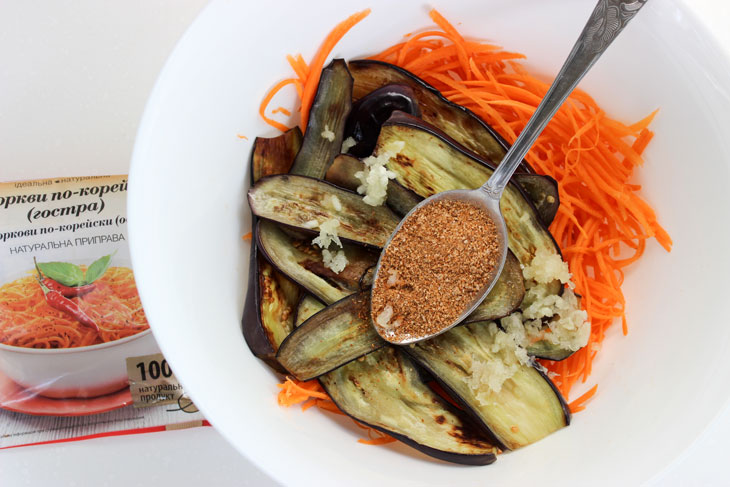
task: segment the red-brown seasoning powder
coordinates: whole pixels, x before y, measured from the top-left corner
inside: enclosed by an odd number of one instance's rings
[[[382,336],[397,342],[423,337],[440,331],[452,324],[467,308],[491,279],[498,262],[500,251],[496,225],[485,211],[463,201],[444,200],[430,204],[420,209],[407,220],[395,236],[383,256],[372,293],[372,319]]]

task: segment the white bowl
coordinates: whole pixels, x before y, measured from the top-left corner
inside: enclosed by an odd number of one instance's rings
[[[309,59],[328,30],[365,4],[323,2],[306,5],[291,0],[278,2],[214,2],[202,14],[179,43],[158,80],[139,131],[130,175],[129,214],[132,256],[145,309],[162,350],[201,411],[236,448],[278,481],[294,485],[472,485],[478,483],[568,485],[635,485],[659,474],[700,434],[728,399],[730,330],[725,322],[730,262],[730,229],[724,223],[730,209],[730,144],[725,130],[730,126],[730,69],[725,55],[682,6],[671,0],[649,2],[581,84],[614,117],[633,122],[658,107],[662,109],[653,125],[656,134],[636,179],[676,244],[670,255],[651,242],[642,261],[627,271],[625,288],[630,334],[622,338],[619,324],[611,330],[588,383],[574,391],[573,397],[598,382],[598,394],[568,428],[522,450],[500,456],[496,464],[485,468],[465,468],[429,460],[402,447],[371,447],[357,443],[358,430],[323,413],[276,406],[276,377],[248,352],[239,323],[247,283],[248,245],[239,238],[251,229],[245,196],[251,140],[257,135],[275,135],[257,116],[259,101],[272,84],[290,73],[284,55],[301,52]],[[374,0],[367,3],[374,11],[335,48],[335,56],[354,57],[373,53],[400,40],[400,35],[430,25],[426,10],[433,5],[464,32],[527,54],[531,71],[556,74],[594,4],[584,0],[539,1],[517,0],[431,2]]]
[[[159,351],[150,329],[140,333],[111,342],[88,346],[65,349],[34,349],[0,344],[0,370],[17,383],[29,391],[46,397],[57,398],[87,398],[99,396],[120,390],[129,383],[125,358],[153,354]]]
[[[7,345],[0,342],[0,371],[30,392],[52,398],[87,398],[99,396],[120,390],[129,383],[125,358],[159,353],[159,349],[150,329],[140,333],[114,341],[94,345],[64,349],[36,349]],[[26,273],[3,276],[1,283],[9,282],[27,275]],[[131,264],[123,259],[117,259],[113,264],[130,268]],[[79,264],[87,263],[72,259],[71,263]]]

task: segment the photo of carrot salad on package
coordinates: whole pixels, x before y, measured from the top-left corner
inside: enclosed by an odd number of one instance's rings
[[[188,411],[166,411],[165,405],[178,404],[182,392],[167,361],[160,353],[143,308],[129,254],[126,209],[127,175],[61,177],[0,183],[0,361],[0,448],[83,437],[100,432],[115,432],[165,424],[174,416],[187,417]],[[149,408],[149,412],[130,414],[131,409]]]
[[[110,267],[112,255],[106,255],[93,262],[87,267],[65,262],[36,262],[36,269],[29,275],[0,286],[0,343],[19,347],[38,348],[73,348],[109,342],[137,334],[149,328],[136,288],[132,270],[125,267]]]
[[[333,28],[309,64],[299,54],[286,57],[295,75],[276,83],[260,104],[260,115],[282,135],[255,139],[251,161],[252,186],[247,195],[253,213],[251,275],[243,316],[243,332],[252,353],[282,375],[277,402],[282,406],[302,405],[349,416],[367,432],[366,444],[402,442],[430,456],[455,463],[488,465],[501,452],[527,446],[570,424],[571,415],[582,411],[598,389],[590,371],[609,327],[629,328],[622,286],[625,268],[638,264],[650,239],[670,252],[673,242],[632,179],[653,136],[650,126],[657,111],[629,123],[610,118],[588,93],[573,87],[640,6],[613,31],[596,34],[591,25],[602,15],[599,4],[582,35],[585,46],[600,36],[602,44],[590,58],[578,46],[567,62],[582,69],[572,85],[555,87],[523,68],[524,55],[466,37],[435,9],[429,12],[435,26],[405,36],[404,41],[364,58],[326,60],[339,40],[370,13],[366,9]],[[447,191],[476,189],[483,185],[486,193],[496,188],[497,213],[491,214],[472,199],[457,198]],[[277,107],[277,93],[284,88],[297,90],[299,107]],[[302,123],[291,128],[278,120],[298,110]],[[576,398],[570,393],[578,383],[584,393]],[[415,207],[436,194],[435,202]],[[577,76],[564,70],[558,78]],[[500,238],[501,219],[507,234]]]

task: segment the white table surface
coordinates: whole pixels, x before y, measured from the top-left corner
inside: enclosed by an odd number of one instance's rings
[[[136,129],[149,92],[172,47],[207,1],[203,0],[131,0],[124,2],[41,0],[30,2],[0,0],[0,180],[46,177],[52,174],[81,175],[127,173]],[[53,445],[17,448],[0,452],[0,486],[44,485],[67,486],[111,486],[162,485],[269,486],[275,483],[234,450],[212,427],[108,438]],[[730,442],[730,408],[727,404],[724,411],[696,442],[671,467],[653,480],[656,485],[730,485],[730,474],[726,466]],[[685,0],[730,52],[730,2],[723,0]]]

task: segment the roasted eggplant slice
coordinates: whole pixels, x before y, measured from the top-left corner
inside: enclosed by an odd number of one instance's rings
[[[508,253],[503,270],[494,286],[482,303],[466,318],[465,323],[494,320],[509,315],[519,307],[523,300],[525,293],[524,279],[519,262],[511,251]]]
[[[484,323],[475,323],[453,328],[446,333],[404,349],[421,366],[428,370],[451,396],[461,404],[492,435],[499,446],[506,449],[515,449],[532,443],[569,424],[570,414],[565,401],[549,379],[532,366],[514,362],[507,365],[501,352],[495,352],[495,345],[499,331],[495,325],[489,326]],[[492,378],[507,367],[514,367],[513,375],[502,383],[498,393],[488,384]]]
[[[274,222],[263,220],[258,223],[257,233],[258,246],[263,255],[274,267],[325,303],[330,304],[358,291],[360,278],[365,271],[377,262],[378,254],[361,247],[345,244],[343,249],[348,260],[348,264],[342,272],[336,273],[325,267],[322,261],[321,251],[307,240],[298,240],[280,229]]]
[[[370,303],[369,292],[362,292],[347,297],[327,307],[313,315],[287,337],[279,348],[276,360],[298,379],[304,381],[318,377],[362,356],[385,346],[386,342],[380,338],[371,322],[369,309]]]
[[[261,287],[259,280],[259,265],[262,264],[275,273],[276,277],[272,278],[270,272],[268,281],[263,283],[279,287],[278,273],[267,263],[259,258],[256,245],[252,243],[250,258],[249,283],[245,299],[242,320],[242,330],[246,343],[253,354],[275,370],[282,373],[287,372],[276,360],[275,355],[282,340],[281,336],[288,334],[290,324],[287,315],[285,320],[279,321],[275,319],[285,317],[284,311],[289,301],[289,294],[280,287],[275,291]],[[270,298],[265,305],[262,299],[262,291],[269,293]],[[264,318],[273,319],[264,324]],[[262,313],[263,308],[271,311]]]
[[[516,174],[512,178],[528,196],[535,207],[544,225],[547,227],[551,224],[558,210],[560,202],[557,182],[552,177],[535,174]]]
[[[300,294],[299,286],[278,272],[266,261],[259,259],[259,270],[258,274],[259,286],[262,294],[259,298],[259,305],[260,321],[275,351],[286,337],[294,328],[294,323],[296,308],[293,304],[298,302]]]
[[[388,168],[396,173],[396,181],[424,198],[443,191],[457,189],[475,189],[482,185],[493,172],[493,168],[460,148],[421,120],[397,111],[382,127],[376,150],[398,141],[404,147],[389,159]],[[529,265],[538,248],[560,256],[560,250],[549,231],[545,228],[537,212],[527,196],[514,184],[510,183],[504,191],[501,201],[501,208],[508,231],[509,247],[522,265]],[[555,281],[550,293],[559,294],[562,288],[560,282]]]
[[[334,161],[328,170],[325,179],[330,182],[336,185],[355,192],[362,182],[355,175],[357,172],[362,170],[364,166],[362,162],[353,156],[341,154]],[[396,214],[403,216],[424,199],[393,180],[389,180],[387,188],[387,198],[386,203]]]
[[[372,153],[379,134],[381,125],[387,120],[394,111],[401,111],[419,117],[420,111],[414,97],[413,90],[407,85],[391,84],[378,89],[366,95],[354,103],[346,124],[344,138],[350,137],[357,143],[349,148],[348,153],[358,157],[366,157]]]
[[[285,175],[262,178],[248,192],[249,205],[256,216],[301,229],[311,231],[319,224],[333,218],[339,220],[338,234],[340,238],[378,248],[383,246],[401,219],[385,206],[374,207],[365,203],[360,195],[340,188],[329,183],[308,177]]]
[[[270,138],[258,137],[254,140],[252,156],[252,183],[254,183],[263,177],[278,174],[285,174],[289,172],[293,162],[302,145],[302,134],[299,128],[295,127],[276,137]]]
[[[316,94],[310,111],[302,147],[295,159],[291,170],[291,174],[313,177],[319,179],[323,178],[329,166],[341,150],[345,125],[346,121],[351,109],[352,99],[352,79],[345,62],[341,59],[335,59],[326,67],[322,71]]]
[[[355,192],[362,183],[354,174],[362,170],[364,166],[362,162],[354,156],[346,154],[340,154],[334,159],[333,163],[329,168],[325,176],[325,180],[335,185],[349,190]]]
[[[297,307],[295,322],[295,327],[298,327],[313,315],[326,307],[320,300],[309,294],[304,294],[301,298]]]
[[[254,236],[251,246],[249,277],[249,284],[242,319],[242,333],[252,353],[277,371],[286,372],[274,358],[280,343],[293,328],[293,315],[300,292],[299,287],[259,256]],[[253,184],[262,177],[274,174],[287,173],[301,145],[302,135],[298,128],[294,128],[275,138],[255,138],[251,160],[251,179]],[[256,220],[254,216],[252,232],[256,232]]]
[[[393,347],[385,347],[320,377],[320,382],[338,407],[357,421],[383,432],[428,455],[449,462],[472,465],[485,465],[496,461],[496,448],[487,441],[458,410],[449,404],[424,384],[410,359]]]
[[[395,83],[410,87],[421,111],[423,120],[441,130],[463,147],[498,166],[509,148],[507,142],[471,111],[448,100],[437,90],[408,71],[388,63],[370,60],[349,61],[349,68],[354,80],[353,95],[356,100],[384,86]],[[527,163],[523,162],[518,170],[522,172],[533,172]]]

